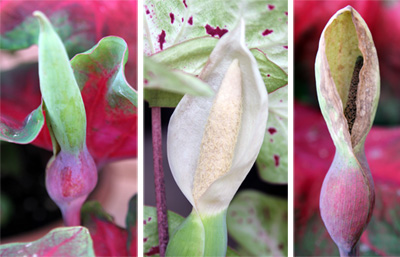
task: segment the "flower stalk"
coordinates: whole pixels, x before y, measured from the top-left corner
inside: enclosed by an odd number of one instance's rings
[[[336,13],[327,24],[321,36],[315,65],[318,99],[321,110],[336,148],[336,154],[322,185],[320,200],[320,206],[321,216],[330,235],[338,247],[341,256],[358,256],[358,241],[370,220],[375,201],[374,184],[365,154],[364,145],[366,137],[372,125],[378,104],[380,83],[379,68],[377,55],[370,31],[361,16],[352,7],[347,6]]]

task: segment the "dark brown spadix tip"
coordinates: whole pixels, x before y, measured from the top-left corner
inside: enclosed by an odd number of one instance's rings
[[[348,99],[344,114],[347,120],[350,134],[351,135],[357,112],[357,103],[356,105],[358,87],[360,80],[359,76],[361,68],[362,68],[363,64],[363,57],[358,55],[355,65],[352,78],[351,80],[351,84],[349,90]]]

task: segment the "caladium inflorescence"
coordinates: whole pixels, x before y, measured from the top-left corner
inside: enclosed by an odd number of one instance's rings
[[[52,140],[54,156],[49,161],[46,171],[46,187],[50,196],[60,208],[66,225],[80,225],[80,208],[97,183],[97,169],[93,159],[87,149],[86,142],[86,115],[83,100],[66,52],[64,45],[47,18],[42,12],[35,11],[33,15],[38,18],[40,24],[39,47],[39,69],[40,87],[44,103],[47,123]]]
[[[181,225],[172,237],[167,249],[167,255],[184,256],[224,256],[226,252],[227,241],[226,226],[226,212],[230,202],[255,161],[260,149],[264,135],[268,113],[268,94],[260,73],[255,59],[244,43],[244,24],[242,20],[237,27],[222,37],[211,54],[207,63],[199,76],[204,81],[216,92],[215,97],[197,97],[185,95],[177,107],[170,121],[167,142],[169,163],[176,182],[193,207],[192,213]]]
[[[379,68],[377,55],[370,31],[362,18],[352,7],[349,6],[338,11],[330,20],[322,33],[315,65],[318,97],[321,110],[336,148],[335,158],[326,176],[321,190],[320,203],[321,216],[329,233],[339,248],[341,256],[350,256],[357,255],[357,243],[362,233],[370,220],[374,204],[374,185],[369,167],[365,156],[364,145],[366,137],[372,125],[378,103],[380,83]]]

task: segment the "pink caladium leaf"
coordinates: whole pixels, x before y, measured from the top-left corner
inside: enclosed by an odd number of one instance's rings
[[[33,11],[39,10],[46,14],[63,41],[65,45],[70,57],[80,52],[87,50],[103,37],[109,35],[119,36],[124,38],[132,52],[127,67],[130,70],[136,70],[136,65],[137,53],[136,49],[137,41],[137,0],[119,1],[16,1],[5,0],[0,3],[0,21],[2,25],[0,31],[0,49],[9,50],[17,50],[26,48],[37,43],[39,28],[36,21],[31,15]],[[132,86],[136,84],[136,72],[131,72],[127,77]],[[131,29],[126,29],[125,24],[129,24]]]
[[[299,242],[296,247],[296,255],[316,255],[321,256],[326,255],[333,256],[337,250],[333,242],[324,228],[319,212],[319,194],[325,174],[328,170],[335,153],[335,149],[327,128],[322,116],[318,110],[296,103],[295,108],[295,155],[294,159],[295,167],[295,185],[296,241]],[[390,248],[386,248],[386,244],[382,238],[377,238],[375,231],[392,228],[388,233],[388,241],[392,240],[398,232],[398,216],[392,214],[398,212],[395,201],[389,200],[398,196],[398,190],[400,186],[400,127],[386,128],[373,126],[367,138],[365,146],[366,154],[376,186],[376,206],[369,226],[361,239],[360,252],[363,248],[367,252],[372,249],[376,254],[383,250],[388,255],[396,255]]]
[[[93,245],[96,256],[136,256],[137,254],[132,255],[127,247],[128,233],[126,229],[119,227],[113,222],[113,218],[104,211],[101,206],[98,202],[91,201],[86,203],[82,208],[81,215],[83,223],[89,230],[91,237],[93,240]],[[137,238],[135,237],[131,239],[136,242]]]
[[[58,228],[51,231],[49,233],[39,240],[27,243],[18,243],[4,244],[0,246],[0,256],[8,257],[21,256],[46,256],[50,257],[63,256],[67,257],[80,256],[95,257],[93,247],[93,243],[88,230],[86,228],[77,226],[79,227],[68,227]]]
[[[74,57],[71,61],[72,67],[83,97],[87,116],[87,143],[89,151],[97,164],[101,165],[108,161],[125,158],[136,157],[137,153],[137,112],[135,107],[137,99],[135,90],[127,82],[124,75],[124,66],[127,61],[128,55],[127,45],[123,39],[115,37],[106,37],[90,50]],[[40,126],[33,127],[28,123],[24,123],[25,117],[40,104],[40,96],[38,74],[32,69],[25,70],[27,77],[31,78],[27,84],[17,83],[21,80],[18,71],[24,70],[24,66],[16,70],[5,73],[2,79],[1,95],[2,99],[1,104],[2,111],[1,118],[2,123],[20,129],[20,133],[30,135],[29,140],[20,141],[9,138],[9,141],[20,143],[28,143],[34,139],[33,144],[51,150],[51,141],[47,126],[43,126],[42,131]],[[44,119],[40,107],[35,112],[38,121]],[[21,93],[28,101],[20,101]]]

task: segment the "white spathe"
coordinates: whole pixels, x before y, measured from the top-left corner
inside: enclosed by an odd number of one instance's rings
[[[169,124],[167,140],[167,151],[169,163],[174,179],[183,193],[196,210],[203,215],[216,214],[226,209],[240,185],[250,170],[256,159],[262,144],[266,128],[268,113],[268,94],[260,73],[255,59],[245,44],[245,27],[243,19],[237,27],[222,37],[211,54],[207,63],[199,76],[204,81],[217,93],[230,64],[236,59],[239,61],[242,79],[243,96],[241,125],[230,170],[224,175],[215,180],[198,200],[196,205],[193,195],[193,182],[199,157],[201,142],[213,102],[215,97],[197,97],[185,95],[176,108]]]

